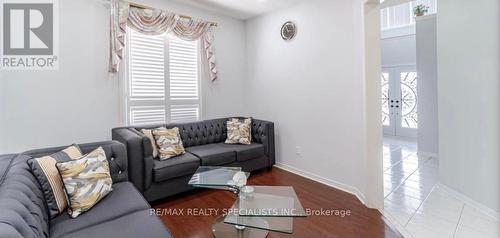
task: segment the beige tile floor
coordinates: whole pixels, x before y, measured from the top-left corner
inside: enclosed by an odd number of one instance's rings
[[[403,235],[413,238],[500,238],[500,224],[499,220],[484,214],[456,198],[451,194],[437,186],[439,179],[439,163],[438,158],[421,156],[417,155],[417,146],[415,140],[392,137],[384,137],[384,193],[385,197],[384,212],[392,218],[402,230]]]

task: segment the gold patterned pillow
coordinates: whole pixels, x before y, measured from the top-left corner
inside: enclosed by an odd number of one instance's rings
[[[153,135],[153,131],[156,129],[142,129],[141,131],[150,141],[152,147],[153,153],[152,151],[153,158],[157,158],[159,153],[158,151],[158,147],[156,143],[155,139]],[[156,128],[159,129],[167,129],[163,127],[159,127],[161,128]]]
[[[106,157],[105,151],[100,146],[99,148],[84,156],[77,160],[58,163],[56,164],[64,184],[66,192],[68,196],[69,206],[68,212],[72,218],[76,218],[82,213],[89,210],[111,191],[112,191],[112,180],[110,175],[109,166]]]
[[[159,156],[160,160],[164,160],[186,153],[180,136],[179,128],[175,127],[171,129],[162,128],[154,130],[153,133],[157,145],[159,149]]]
[[[225,142],[225,143],[230,144],[251,144],[251,118],[247,118],[243,120],[237,119],[238,118],[234,118],[229,121],[227,121],[227,138]]]

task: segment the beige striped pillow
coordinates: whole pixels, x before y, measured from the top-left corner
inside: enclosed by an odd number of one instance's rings
[[[51,219],[55,217],[68,208],[68,204],[66,194],[62,180],[56,167],[56,163],[73,160],[82,157],[81,151],[77,145],[73,145],[59,152],[50,155],[28,160],[28,163],[33,173],[39,182],[43,190],[49,210],[49,214]]]

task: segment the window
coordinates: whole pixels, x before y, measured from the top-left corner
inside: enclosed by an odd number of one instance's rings
[[[198,41],[184,41],[172,35],[151,36],[142,34],[129,28],[128,33],[128,65],[127,77],[128,81],[126,89],[126,123],[130,125],[136,125],[177,122],[183,122],[199,120],[201,108],[199,70],[199,46]]]
[[[381,24],[382,30],[386,30],[391,29],[408,26],[415,24],[415,19],[413,14],[413,10],[416,5],[423,4],[429,6],[429,10],[428,14],[437,13],[437,0],[416,0],[410,2],[390,7],[385,8],[381,10]]]

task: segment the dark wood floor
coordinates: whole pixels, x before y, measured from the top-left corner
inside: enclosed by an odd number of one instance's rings
[[[325,237],[337,237],[348,238],[353,237],[367,238],[390,237],[403,237],[392,228],[381,214],[376,210],[365,207],[355,196],[274,167],[271,172],[264,171],[253,174],[248,184],[260,185],[293,186],[304,208],[317,209],[337,209],[350,210],[352,215],[343,217],[337,216],[311,216],[304,218],[294,218],[293,234],[287,234],[275,232],[270,232],[268,237],[312,237],[316,238]],[[164,208],[179,211],[184,211],[184,214],[159,216],[176,238],[195,238],[212,237],[211,226],[218,215],[188,215],[186,211],[190,208],[214,208],[219,209],[230,208],[236,198],[231,192],[216,190],[201,189],[176,196],[153,204],[154,208],[160,209]]]

